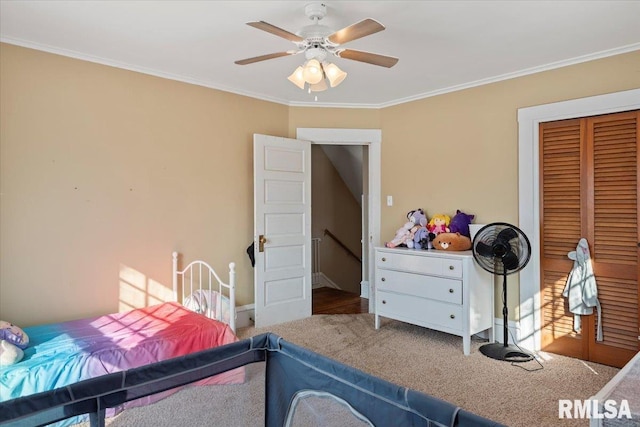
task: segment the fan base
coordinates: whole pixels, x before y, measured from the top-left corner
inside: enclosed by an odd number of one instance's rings
[[[516,362],[527,362],[533,360],[533,356],[530,354],[525,352],[514,346],[510,345],[505,346],[504,344],[495,342],[497,343],[486,344],[480,347],[480,352],[486,356],[498,360]]]

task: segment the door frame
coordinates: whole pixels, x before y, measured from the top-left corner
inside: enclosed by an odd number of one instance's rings
[[[307,140],[313,144],[328,145],[363,145],[368,146],[368,211],[367,217],[369,234],[366,238],[362,236],[367,248],[366,254],[363,251],[363,271],[368,271],[368,277],[364,277],[361,285],[368,290],[369,300],[369,313],[374,311],[375,296],[371,285],[374,281],[374,263],[370,261],[374,258],[374,248],[380,244],[380,204],[381,182],[381,143],[382,133],[380,129],[350,129],[328,128],[297,128],[296,139]]]
[[[534,249],[528,266],[520,272],[520,299],[519,310],[520,336],[519,345],[532,350],[541,350],[540,257],[540,215],[539,184],[539,124],[543,122],[590,116],[640,109],[640,88],[625,91],[518,109],[518,150],[519,184],[518,188],[519,200],[519,226],[529,238]]]

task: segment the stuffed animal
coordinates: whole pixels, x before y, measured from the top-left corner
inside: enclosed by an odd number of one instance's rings
[[[29,338],[25,332],[20,328],[8,322],[0,320],[0,340],[5,340],[14,345],[22,349],[24,349],[28,346],[29,342]]]
[[[389,242],[385,243],[385,247],[392,248],[397,247],[403,245],[408,246],[407,243],[410,242],[412,248],[413,246],[413,238],[414,234],[418,227],[414,225],[414,223],[409,221],[404,224],[401,228],[397,230],[394,239]]]
[[[454,251],[462,251],[471,249],[472,245],[471,239],[469,237],[461,235],[460,233],[450,233],[441,233],[436,236],[433,242],[434,248],[439,250]]]
[[[415,245],[414,237],[417,231],[420,227],[415,225],[409,230],[409,235],[404,243],[407,248],[420,248]]]
[[[406,246],[410,248],[421,249],[427,249],[430,245],[430,241],[426,227],[428,221],[423,209],[419,208],[408,212],[407,215],[408,220],[417,226],[412,238],[414,240],[411,242],[407,242]]]
[[[449,226],[451,233],[459,233],[464,236],[470,237],[470,233],[469,226],[475,217],[475,215],[470,215],[463,212],[457,209],[456,213],[451,220]]]
[[[423,226],[418,228],[414,235],[413,241],[414,241],[413,247],[416,249],[432,249],[432,247],[430,235],[426,227]]]
[[[6,366],[11,365],[17,363],[23,359],[24,355],[23,350],[6,340],[0,340],[0,366]]]
[[[449,226],[450,222],[450,216],[443,214],[435,214],[427,224],[427,228],[429,232],[435,235],[446,232],[450,232]]]
[[[407,212],[407,219],[415,225],[420,226],[426,226],[427,224],[427,219],[425,214],[424,213],[423,209],[420,208],[418,209]]]

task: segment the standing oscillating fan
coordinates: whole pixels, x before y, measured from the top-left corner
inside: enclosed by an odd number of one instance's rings
[[[532,360],[533,356],[514,346],[508,344],[508,319],[507,296],[507,275],[517,272],[524,268],[530,259],[531,247],[529,240],[523,232],[515,226],[505,223],[498,222],[489,224],[481,228],[474,236],[472,250],[475,261],[485,270],[493,274],[501,274],[503,278],[503,296],[504,343],[492,343],[481,346],[480,350],[484,355],[495,359],[516,362],[524,362]]]

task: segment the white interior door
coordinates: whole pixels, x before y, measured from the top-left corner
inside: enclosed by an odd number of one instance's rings
[[[255,262],[254,276],[255,286],[255,324],[257,328],[312,316],[311,245],[311,142],[258,134],[254,134],[254,228]]]

